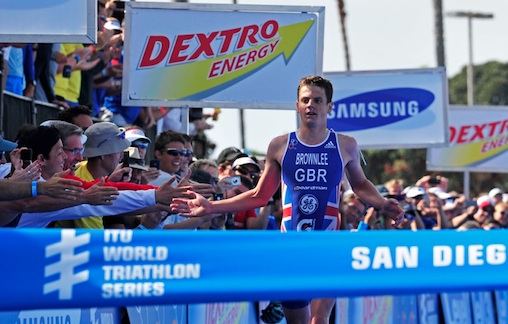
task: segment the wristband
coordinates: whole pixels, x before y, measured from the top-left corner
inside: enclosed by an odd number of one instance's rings
[[[32,197],[36,197],[38,196],[37,187],[37,181],[32,181],[31,183],[31,187]]]
[[[135,228],[138,229],[143,230],[147,230],[147,229],[144,225],[140,224]]]

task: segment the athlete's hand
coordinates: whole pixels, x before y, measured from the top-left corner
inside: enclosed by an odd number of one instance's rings
[[[198,217],[207,215],[211,213],[211,202],[201,195],[191,191],[186,192],[190,195],[191,199],[181,198],[174,198],[170,206],[173,213],[177,213],[185,217]]]
[[[399,205],[398,201],[392,198],[388,199],[387,198],[383,204],[383,205],[381,210],[382,214],[392,219],[395,226],[398,226],[404,219],[403,214],[404,216],[404,212],[402,209]]]

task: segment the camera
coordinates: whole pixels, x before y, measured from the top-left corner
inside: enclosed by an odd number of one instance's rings
[[[224,198],[224,194],[222,193],[214,193],[213,196],[213,200],[216,201],[222,200]]]
[[[32,163],[32,149],[30,148],[25,149],[21,150],[20,155],[20,157],[23,162],[22,168],[24,169]]]
[[[441,183],[440,179],[436,178],[431,178],[428,180],[428,184],[431,185],[439,185]]]
[[[62,73],[62,76],[65,78],[70,78],[72,70],[72,67],[69,65],[64,65]]]
[[[241,185],[241,180],[240,176],[236,175],[238,176],[231,176],[223,178],[218,182],[218,186],[223,190],[228,190],[232,189],[237,186]]]
[[[156,159],[152,159],[154,160],[151,160],[149,166],[152,167],[153,167],[159,170],[160,168],[160,161]]]

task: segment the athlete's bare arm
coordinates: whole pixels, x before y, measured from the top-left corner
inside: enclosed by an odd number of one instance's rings
[[[188,217],[197,216],[203,216],[209,214],[221,214],[235,212],[242,210],[247,210],[265,206],[278,188],[280,183],[281,173],[281,161],[287,141],[287,135],[283,135],[273,139],[268,147],[265,165],[263,173],[255,189],[253,189],[231,198],[218,201],[211,202],[207,200],[199,194],[194,194],[195,198],[190,200],[186,199],[173,199],[171,206],[172,211]]]

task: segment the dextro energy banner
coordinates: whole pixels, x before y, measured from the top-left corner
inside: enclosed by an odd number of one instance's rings
[[[507,269],[506,248],[508,238],[503,231],[421,231],[417,232],[407,231],[322,232],[226,231],[166,231],[116,230],[90,231],[75,229],[0,229],[0,252],[3,262],[0,275],[4,279],[0,293],[0,310],[14,310],[31,309],[208,303],[267,300],[294,300],[327,297],[415,294],[428,292],[490,290],[508,288],[508,277],[498,275]],[[418,278],[418,280],[400,280],[400,278]]]
[[[353,136],[362,148],[386,148],[390,149],[441,146],[447,142],[447,106],[448,98],[446,74],[443,68],[434,69],[402,70],[339,73],[325,73],[325,77],[331,80],[334,88],[333,108],[328,117],[328,126],[336,131]]]
[[[463,106],[451,106],[449,113],[450,118],[449,133],[449,147],[439,148],[433,148],[428,151],[427,166],[428,170],[472,171],[483,172],[508,172],[508,111],[507,107],[484,106],[475,106],[471,107]]]
[[[171,106],[185,104],[196,107],[217,106],[239,108],[257,108],[294,109],[295,95],[295,85],[302,76],[322,73],[322,47],[324,7],[263,6],[170,4],[138,2],[127,2],[124,73],[128,75],[127,82],[122,91],[124,104],[139,105],[143,103],[154,105]]]

